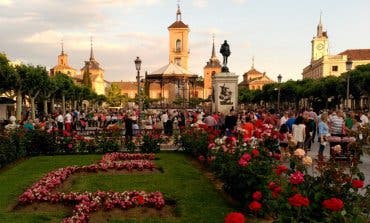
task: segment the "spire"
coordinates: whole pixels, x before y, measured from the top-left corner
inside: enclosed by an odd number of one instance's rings
[[[213,39],[212,52],[211,59],[218,59],[216,58],[215,49],[215,44],[214,39],[215,41],[215,37],[214,33],[212,37]]]
[[[176,21],[181,21],[182,20],[181,15],[182,17],[180,7],[180,0],[178,0],[178,6],[177,4],[178,7],[176,15]]]
[[[61,47],[62,51],[61,49],[61,55],[64,55],[64,46],[63,39],[61,39]]]
[[[251,69],[254,69],[254,62],[255,64],[254,59],[254,55],[252,58],[252,64]]]
[[[317,37],[322,37],[323,35],[323,27],[321,17],[322,19],[322,11],[320,11],[320,16],[319,23],[317,27]]]
[[[95,60],[93,52],[93,48],[92,35],[90,38],[91,51],[90,52],[90,61],[93,60]]]

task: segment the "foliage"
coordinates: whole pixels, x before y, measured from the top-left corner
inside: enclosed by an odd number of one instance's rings
[[[160,145],[163,141],[163,139],[161,137],[161,130],[160,132],[152,131],[147,131],[149,132],[144,131],[142,135],[136,136],[140,139],[138,139],[140,142],[140,148],[141,152],[146,153],[158,153],[160,150]]]
[[[271,104],[277,102],[277,90],[280,86],[281,98],[281,103],[286,105],[298,107],[298,104],[301,99],[307,99],[309,104],[313,106],[316,110],[329,107],[330,108],[334,107],[346,98],[346,93],[347,77],[349,78],[350,90],[350,95],[352,95],[353,99],[359,101],[362,96],[370,96],[370,90],[369,86],[370,76],[370,64],[357,66],[355,69],[345,73],[338,77],[334,76],[330,76],[317,79],[308,79],[293,81],[294,80],[289,80],[279,85],[276,83],[265,85],[262,90],[250,90],[246,88],[241,88],[239,91],[239,102],[244,103],[256,103],[267,102]],[[292,97],[293,94],[296,97]]]
[[[126,105],[128,101],[128,100],[127,96],[121,94],[121,90],[118,85],[119,84],[113,83],[112,83],[107,93],[107,101],[111,107],[122,107]]]
[[[90,74],[91,75],[88,71],[88,69],[84,71],[83,75],[82,84],[90,89],[92,89],[92,82],[91,78]]]

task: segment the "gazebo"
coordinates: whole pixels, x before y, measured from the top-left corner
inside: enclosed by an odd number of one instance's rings
[[[193,93],[191,93],[195,91],[195,83],[198,76],[176,64],[170,63],[147,75],[145,79],[148,88],[149,94],[149,98],[161,100],[161,105],[170,104],[177,99],[182,99],[186,101],[193,97]]]

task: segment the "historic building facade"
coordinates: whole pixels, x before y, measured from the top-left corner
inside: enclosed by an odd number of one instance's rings
[[[205,99],[207,99],[211,97],[212,95],[212,77],[216,74],[221,72],[222,67],[220,63],[220,62],[216,56],[214,40],[214,37],[213,40],[211,57],[207,63],[203,70],[203,91],[204,93],[202,98]]]
[[[274,83],[274,81],[267,76],[265,71],[262,73],[254,68],[254,60],[253,58],[252,66],[250,70],[243,74],[243,80],[238,85],[239,88],[243,88],[244,87],[250,90],[260,90],[262,89],[264,85]]]
[[[57,72],[63,73],[69,76],[77,83],[81,83],[83,79],[83,76],[86,72],[90,77],[92,86],[92,90],[96,93],[100,95],[105,95],[106,89],[110,83],[104,80],[104,71],[97,60],[95,59],[93,51],[92,40],[91,42],[90,57],[88,61],[85,61],[85,65],[80,69],[79,75],[76,70],[69,65],[68,60],[68,55],[64,51],[63,42],[62,45],[62,49],[61,53],[58,57],[57,65],[50,69],[50,76],[54,76]]]
[[[75,77],[77,73],[76,69],[73,68],[69,65],[68,60],[68,56],[64,51],[63,42],[62,44],[62,48],[61,53],[58,57],[57,61],[57,65],[50,69],[50,76],[54,76],[58,72],[66,74],[71,77],[73,78]]]
[[[351,61],[352,65],[351,69],[354,69],[356,66],[370,63],[370,49],[349,49],[342,52],[336,55],[329,55],[329,41],[327,33],[323,31],[323,27],[320,16],[319,23],[317,27],[317,33],[311,42],[311,61],[309,65],[304,68],[302,74],[304,78],[310,78],[317,79],[319,78],[333,75],[334,76],[338,76],[343,73],[347,71],[346,62]]]

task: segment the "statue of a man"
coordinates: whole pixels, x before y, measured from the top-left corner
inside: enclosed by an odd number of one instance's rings
[[[226,67],[227,67],[228,58],[230,55],[231,54],[229,45],[226,40],[225,40],[223,44],[221,46],[220,52],[223,56],[223,66]]]

